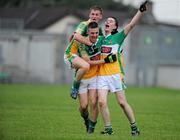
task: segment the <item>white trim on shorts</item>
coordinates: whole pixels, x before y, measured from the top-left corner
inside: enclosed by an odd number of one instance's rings
[[[98,76],[97,83],[98,83],[97,88],[100,89],[105,89],[109,90],[109,91],[114,93],[115,92],[122,91],[126,89],[126,86],[123,80],[121,80],[122,78],[121,79],[120,74],[113,74],[115,75]]]
[[[77,94],[83,94],[87,93],[89,89],[97,89],[97,76],[87,79],[85,79],[83,80],[82,78],[79,89],[79,93]]]

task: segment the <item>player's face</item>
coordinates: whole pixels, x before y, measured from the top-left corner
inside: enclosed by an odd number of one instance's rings
[[[98,22],[102,19],[102,15],[100,11],[98,10],[91,10],[89,16],[89,17],[92,23],[92,21],[99,23]]]
[[[96,42],[99,35],[99,28],[98,27],[96,28],[89,28],[88,31],[89,38],[92,43],[95,43]]]
[[[112,29],[116,29],[117,28],[115,22],[114,18],[108,18],[105,22],[105,32],[110,33],[114,30]]]

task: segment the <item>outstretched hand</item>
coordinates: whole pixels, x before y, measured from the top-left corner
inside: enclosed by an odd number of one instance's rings
[[[147,6],[146,8],[148,1],[149,0],[147,0],[141,4],[139,8],[140,12],[143,12],[147,10]]]

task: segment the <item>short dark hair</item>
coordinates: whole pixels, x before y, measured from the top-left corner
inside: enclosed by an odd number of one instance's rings
[[[92,10],[96,10],[100,11],[101,14],[103,14],[103,9],[99,6],[95,5],[91,7],[90,10],[91,11]]]
[[[88,25],[88,29],[91,28],[98,28],[98,23],[96,22],[90,22]]]

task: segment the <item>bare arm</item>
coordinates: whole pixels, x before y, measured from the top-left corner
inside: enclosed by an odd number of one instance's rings
[[[81,57],[91,65],[97,65],[107,63],[112,63],[116,61],[117,61],[117,59],[116,54],[111,54],[107,55],[104,59],[96,60],[90,60],[88,56],[86,55],[85,55]]]
[[[90,60],[88,56],[87,55],[83,55],[82,58],[91,65],[95,65],[104,64],[105,62],[105,60],[104,59],[98,60]]]
[[[143,15],[143,13],[139,11],[138,11],[129,24],[126,25],[124,29],[124,33],[127,35],[135,26],[139,21]]]
[[[145,10],[146,12],[147,7],[146,9],[148,1],[145,1],[144,3],[140,5],[140,7],[138,11],[132,19],[129,24],[126,25],[124,29],[124,33],[127,35],[135,26],[136,25],[137,25],[144,13]]]
[[[85,37],[78,33],[75,33],[74,35],[74,39],[83,44],[85,44],[89,46],[93,45],[92,44],[87,37]]]
[[[97,65],[104,64],[105,63],[104,59],[100,60],[92,60],[86,61],[91,65]]]

